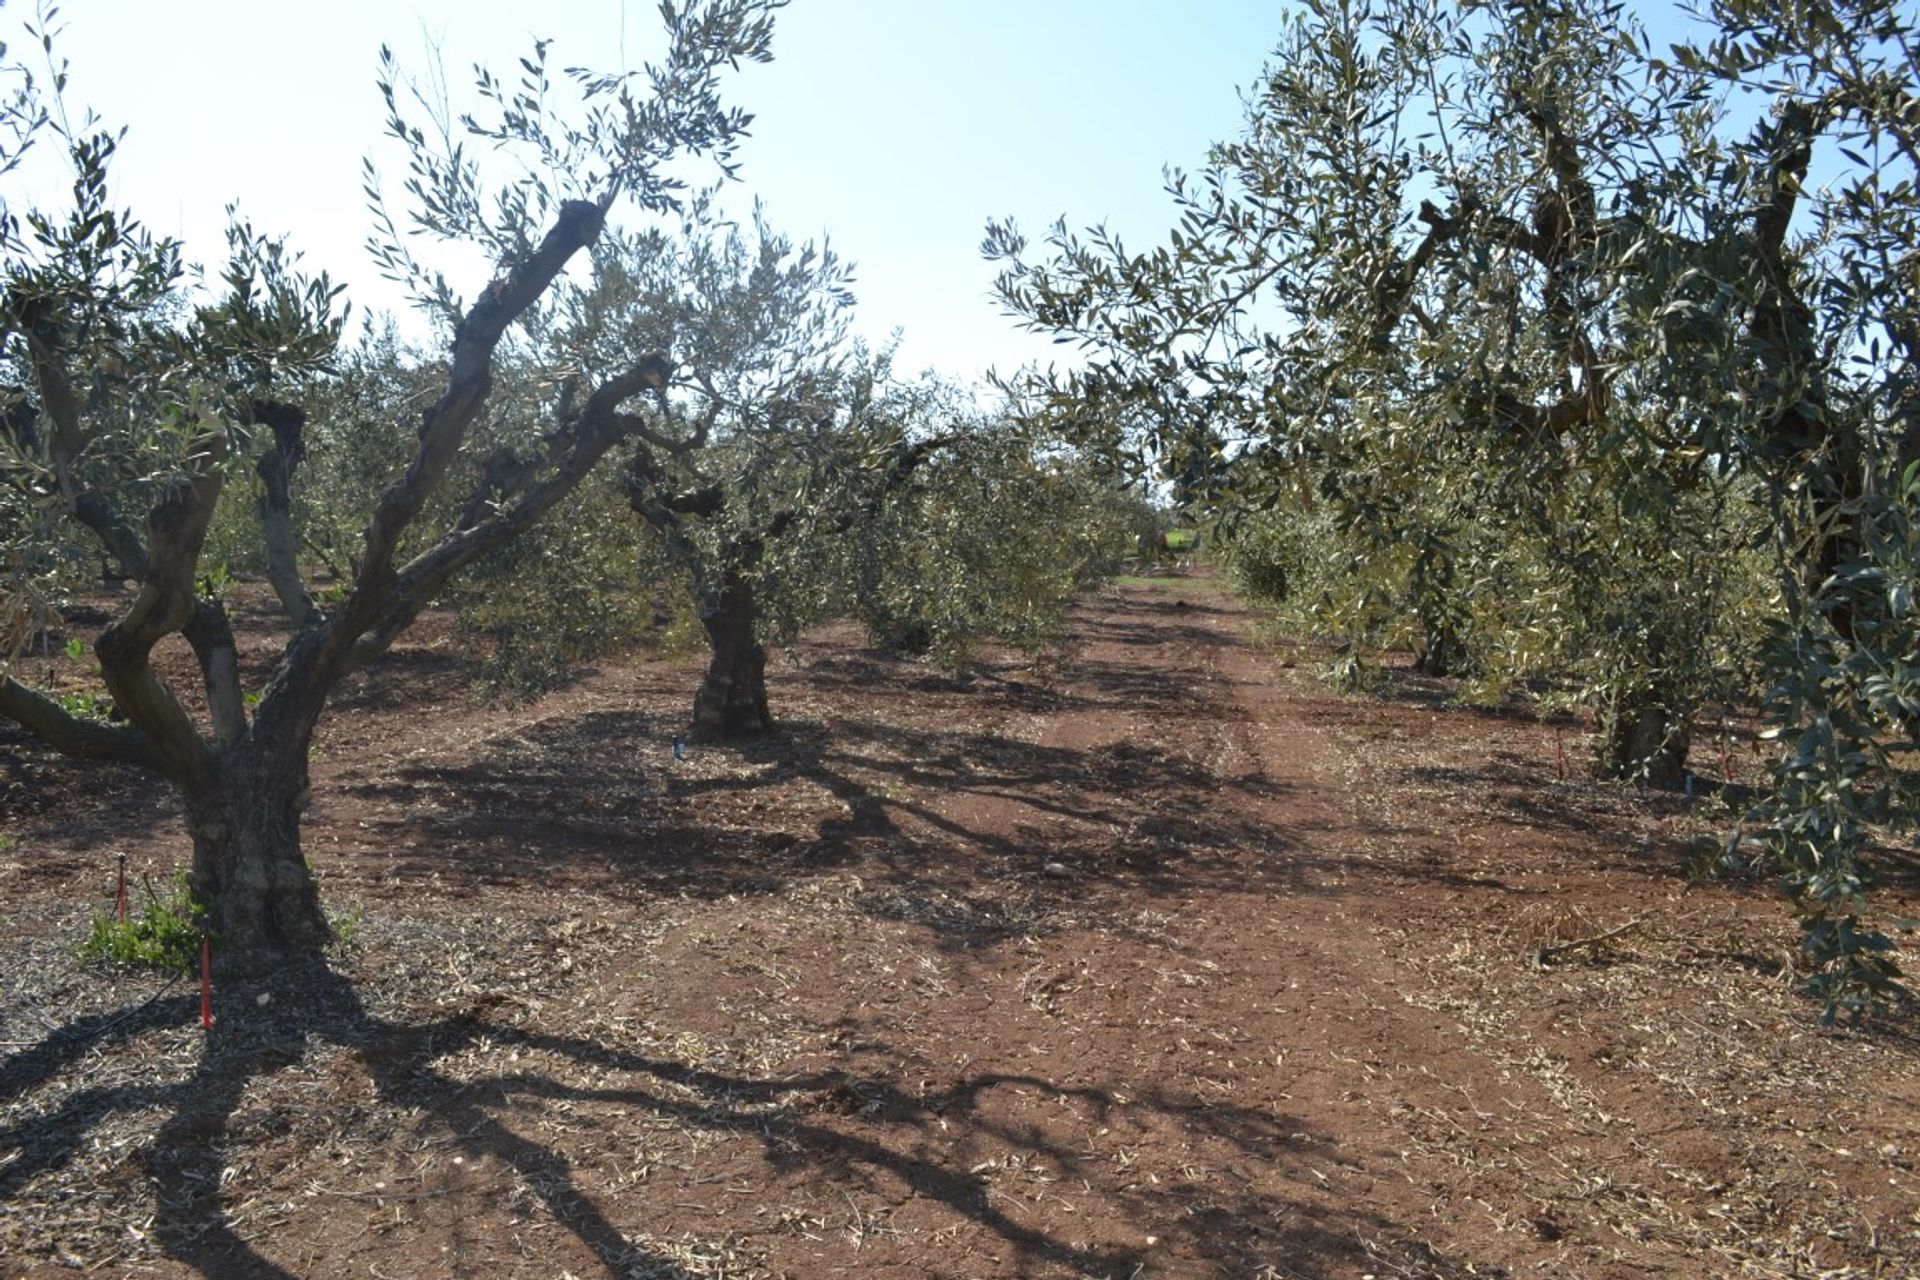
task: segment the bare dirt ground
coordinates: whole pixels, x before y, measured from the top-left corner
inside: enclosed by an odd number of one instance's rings
[[[411,1277],[1847,1277],[1920,1275],[1920,1044],[1905,1013],[1871,1033],[1822,1031],[1791,970],[1793,929],[1766,884],[1690,888],[1680,872],[1688,840],[1724,829],[1725,808],[1582,781],[1576,728],[1448,707],[1444,687],[1398,674],[1369,699],[1329,692],[1313,651],[1251,639],[1257,618],[1206,581],[1117,587],[1086,602],[1057,661],[991,660],[962,680],[872,654],[842,629],[812,637],[773,677],[783,732],[761,743],[672,749],[694,682],[688,663],[616,663],[531,706],[481,707],[432,631],[345,693],[322,729],[307,847],[351,938],[331,972],[221,985],[209,1034],[190,983],[80,967],[73,948],[112,893],[113,853],[162,880],[186,847],[172,802],[135,774],[58,762],[11,735],[0,750],[0,1276]]]

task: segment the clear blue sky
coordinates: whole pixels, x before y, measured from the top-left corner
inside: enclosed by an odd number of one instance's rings
[[[772,222],[800,238],[826,234],[859,267],[860,329],[878,339],[903,328],[905,367],[937,366],[962,378],[1058,350],[1014,330],[986,296],[992,272],[976,251],[987,218],[1010,214],[1035,231],[1064,213],[1077,224],[1103,219],[1149,240],[1167,223],[1158,180],[1163,164],[1191,166],[1240,123],[1239,89],[1253,82],[1277,31],[1279,6],[1251,0],[1032,0],[795,0],[778,18],[773,65],[745,67],[728,91],[759,118],[742,156],[742,191],[765,199]],[[440,44],[458,104],[475,60],[509,73],[534,36],[554,38],[553,62],[611,68],[639,63],[659,48],[657,12],[651,2],[581,0],[535,5],[490,0],[345,0],[299,5],[238,0],[70,0],[60,46],[74,70],[69,99],[131,129],[116,167],[120,199],[157,230],[184,238],[190,258],[218,260],[226,204],[235,199],[262,230],[287,232],[311,260],[348,282],[358,304],[397,310],[402,302],[365,264],[360,159],[370,153],[393,175],[401,161],[381,144],[382,109],[374,86],[377,49],[385,41],[412,67],[424,66],[428,41]],[[15,0],[3,13],[10,45],[32,9]]]
[[[876,339],[903,328],[905,368],[935,366],[961,377],[1061,352],[1002,318],[987,295],[992,272],[976,251],[986,220],[1011,215],[1032,233],[1064,214],[1076,227],[1103,220],[1144,247],[1168,225],[1161,168],[1199,164],[1209,143],[1233,135],[1241,120],[1239,93],[1257,77],[1286,7],[1277,0],[795,0],[779,14],[773,65],[745,67],[728,90],[759,118],[743,154],[741,194],[765,199],[773,223],[800,238],[826,234],[859,267],[860,329]],[[70,99],[131,128],[117,165],[120,199],[157,230],[184,239],[191,259],[218,261],[228,202],[348,283],[357,306],[399,310],[403,301],[366,264],[360,163],[370,153],[391,176],[402,162],[381,140],[382,108],[374,86],[377,49],[387,42],[411,68],[427,66],[429,43],[439,46],[458,106],[477,60],[508,74],[536,36],[554,39],[553,63],[613,69],[642,62],[660,45],[652,0],[341,0],[295,5],[269,0],[69,0],[60,47],[74,68]],[[32,7],[15,0],[0,15],[11,44]]]

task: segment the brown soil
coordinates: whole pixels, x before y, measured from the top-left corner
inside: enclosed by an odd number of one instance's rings
[[[15,736],[0,738],[0,1275],[347,1277],[1044,1277],[1887,1276],[1920,1274],[1920,1045],[1899,1018],[1870,1033],[1822,1031],[1792,972],[1792,924],[1764,884],[1688,887],[1686,845],[1731,821],[1716,798],[1648,797],[1574,777],[1586,743],[1570,725],[1448,707],[1445,686],[1393,672],[1377,697],[1340,697],[1317,680],[1320,654],[1251,638],[1257,618],[1201,580],[1111,590],[1082,607],[1066,654],[1045,664],[998,660],[957,681],[864,651],[846,630],[813,636],[773,678],[784,731],[760,743],[673,748],[695,681],[687,662],[613,665],[532,706],[482,707],[431,630],[341,697],[324,728],[307,840],[330,904],[354,925],[334,971],[220,986],[208,1034],[191,983],[83,968],[72,957],[91,912],[110,903],[115,851],[160,880],[185,849],[174,804],[137,774],[57,762]]]

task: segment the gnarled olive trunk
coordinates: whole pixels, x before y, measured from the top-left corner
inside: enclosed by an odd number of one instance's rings
[[[222,751],[209,781],[186,792],[186,818],[193,845],[191,884],[196,901],[208,905],[217,961],[224,970],[249,972],[271,967],[290,955],[317,953],[331,939],[331,930],[319,901],[317,887],[300,845],[300,822],[308,801],[307,743],[281,744],[276,750],[245,740]]]
[[[1413,668],[1420,674],[1446,678],[1464,673],[1470,658],[1455,586],[1455,558],[1445,533],[1430,532],[1424,535],[1410,575],[1410,592],[1418,630]]]
[[[1645,782],[1648,786],[1676,790],[1685,787],[1691,738],[1691,717],[1658,697],[1621,698],[1608,708],[1603,718],[1599,768],[1605,776]]]
[[[9,331],[21,330],[35,385],[33,410],[51,423],[35,440],[60,500],[137,592],[94,645],[103,681],[124,722],[112,725],[79,715],[0,670],[0,713],[69,755],[144,767],[180,787],[193,846],[191,888],[207,913],[223,967],[256,970],[313,955],[331,933],[300,846],[300,819],[308,797],[308,747],[329,693],[341,679],[377,658],[456,574],[522,534],[576,488],[596,463],[640,422],[622,406],[643,391],[663,391],[672,368],[663,355],[644,355],[562,406],[532,461],[492,467],[455,528],[402,561],[417,522],[445,481],[492,389],[494,354],[507,330],[552,287],[572,258],[602,235],[607,203],[574,199],[561,204],[546,235],[496,278],[455,326],[442,394],[419,415],[417,448],[404,471],[383,491],[369,518],[346,598],[321,608],[302,580],[291,518],[291,480],[301,456],[305,413],[297,406],[268,399],[223,405],[217,396],[195,415],[203,426],[182,455],[183,478],[162,488],[140,528],[118,505],[116,492],[86,487],[89,470],[118,474],[122,467],[81,467],[82,456],[119,448],[99,431],[120,412],[97,413],[78,389],[96,380],[58,313],[64,305],[36,295],[23,313],[15,292],[0,291]],[[235,640],[223,604],[196,589],[202,550],[229,470],[222,465],[237,442],[261,437],[233,426],[271,427],[273,442],[259,461],[269,577],[294,633],[251,718]],[[192,649],[205,690],[206,723],[200,723],[151,660],[156,646],[176,634]],[[157,410],[178,402],[179,389],[158,383],[128,400]],[[662,125],[669,141],[731,129],[704,107],[712,126]],[[207,380],[195,364],[194,337],[182,331],[183,385]],[[314,342],[331,344],[327,315],[315,314]],[[15,413],[0,425],[23,438],[22,418]],[[252,278],[235,295],[250,313]],[[215,363],[223,369],[237,357],[223,350]]]
[[[738,736],[771,731],[773,727],[765,681],[766,653],[756,634],[757,606],[753,582],[748,574],[730,568],[721,575],[720,581],[702,593],[700,616],[710,644],[710,664],[694,703],[694,723],[697,730],[722,736]]]
[[[1419,674],[1435,677],[1451,677],[1459,674],[1467,667],[1468,654],[1465,644],[1454,627],[1450,614],[1437,613],[1422,613],[1419,619],[1421,632],[1416,644],[1412,668]]]

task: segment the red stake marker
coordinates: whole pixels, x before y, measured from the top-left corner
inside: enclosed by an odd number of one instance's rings
[[[1556,750],[1558,766],[1558,775],[1561,780],[1565,780],[1567,773],[1567,769],[1562,730],[1556,725]]]
[[[128,913],[126,868],[127,864],[127,855],[123,852],[118,855],[118,877],[116,906],[117,918],[122,923],[126,922]]]
[[[201,980],[201,1023],[203,1030],[210,1030],[213,1024],[211,996],[210,941],[207,935],[203,934],[200,960]]]

